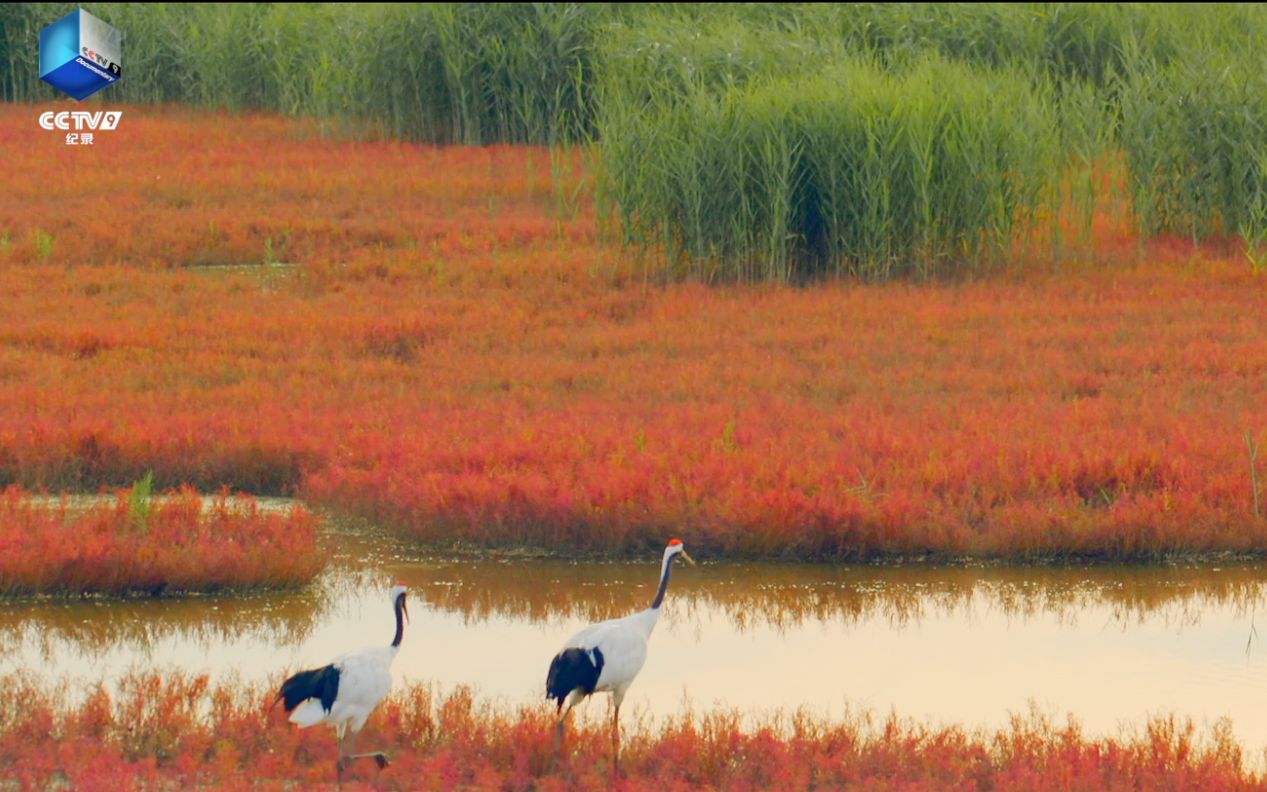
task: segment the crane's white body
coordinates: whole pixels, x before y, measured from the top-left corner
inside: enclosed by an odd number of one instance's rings
[[[595,692],[610,691],[617,706],[644,665],[647,654],[647,643],[658,621],[660,608],[650,608],[627,617],[609,620],[592,625],[572,636],[561,649],[578,648],[590,651],[596,648],[600,650],[605,661],[595,687]],[[583,697],[584,693],[578,690],[571,694],[572,704]]]
[[[399,647],[388,646],[371,648],[341,656],[331,663],[339,672],[338,694],[330,710],[325,711],[319,698],[308,698],[291,712],[289,720],[303,728],[326,722],[335,728],[338,738],[342,739],[348,730],[354,733],[360,731],[373,711],[390,692],[392,684],[391,666]]]

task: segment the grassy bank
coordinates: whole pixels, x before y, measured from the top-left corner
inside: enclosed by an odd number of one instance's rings
[[[315,518],[297,506],[285,514],[262,512],[254,501],[231,503],[226,497],[202,498],[190,489],[152,500],[123,492],[112,502],[72,509],[66,500],[56,504],[34,499],[13,486],[0,496],[0,593],[8,595],[39,594],[156,594],[302,586],[312,581],[325,564],[316,542]]]

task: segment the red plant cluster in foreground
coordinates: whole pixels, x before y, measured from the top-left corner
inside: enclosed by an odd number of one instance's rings
[[[388,750],[393,763],[381,772],[370,762],[349,770],[343,789],[598,790],[803,790],[807,789],[948,790],[1261,790],[1267,782],[1244,766],[1240,749],[1222,726],[1202,735],[1189,723],[1155,718],[1142,733],[1116,738],[1088,738],[1072,723],[1060,728],[1039,714],[1016,717],[1008,728],[994,732],[922,727],[893,717],[877,724],[864,717],[829,724],[802,717],[784,718],[751,731],[740,728],[736,715],[724,713],[677,717],[659,729],[642,724],[626,729],[619,781],[610,779],[609,735],[604,724],[570,730],[565,758],[552,769],[552,710],[546,705],[509,712],[480,703],[465,688],[440,699],[420,685],[396,693],[373,715],[358,745]],[[19,676],[2,680],[5,690],[24,705],[0,711],[0,778],[22,790],[195,788],[254,789],[333,788],[335,745],[330,728],[295,729],[278,710],[267,710],[268,691],[211,686],[206,678],[146,673],[125,679],[116,697],[99,688],[77,706]]]
[[[262,511],[253,499],[204,498],[189,488],[158,498],[142,513],[121,492],[113,502],[73,509],[64,501],[55,505],[34,502],[21,490],[13,486],[0,495],[0,593],[106,593],[182,591],[300,586],[314,579],[326,561],[316,542],[316,518],[298,506],[284,513]]]
[[[1090,251],[1053,268],[1018,260],[1008,272],[955,283],[865,285],[840,281],[807,287],[652,285],[638,277],[639,262],[602,236],[581,158],[526,147],[446,148],[320,139],[309,122],[136,108],[94,147],[69,147],[34,124],[39,107],[0,106],[0,290],[6,314],[0,341],[0,480],[56,490],[120,486],[153,469],[159,485],[299,494],[312,502],[371,517],[431,542],[545,546],[570,552],[629,553],[681,534],[699,553],[825,559],[921,554],[1138,559],[1173,553],[1267,552],[1267,451],[1250,468],[1250,447],[1267,447],[1267,278],[1254,277],[1235,251],[1165,239],[1140,248],[1122,216],[1101,212]]]

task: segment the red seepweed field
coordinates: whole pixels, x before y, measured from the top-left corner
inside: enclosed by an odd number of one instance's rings
[[[993,732],[923,726],[891,716],[877,721],[866,715],[830,724],[799,716],[777,718],[754,730],[742,728],[736,714],[685,715],[655,730],[642,723],[626,730],[619,779],[610,775],[608,733],[600,726],[572,731],[567,756],[552,768],[552,720],[539,709],[506,710],[475,699],[466,688],[441,697],[416,684],[393,695],[374,716],[363,740],[391,754],[389,768],[357,767],[347,772],[342,789],[599,790],[809,790],[814,789],[989,790],[1258,790],[1263,780],[1246,770],[1241,749],[1220,725],[1202,732],[1189,723],[1163,717],[1116,737],[1090,738],[1073,722],[1061,725],[1036,712],[1014,717],[1010,726]],[[265,704],[268,692],[211,685],[206,678],[137,673],[124,680],[117,695],[97,688],[79,705],[17,676],[3,680],[25,705],[0,717],[0,755],[17,789],[137,789],[267,789],[334,788],[334,745],[328,729],[295,730]]]
[[[0,300],[0,481],[58,492],[123,486],[153,469],[158,485],[299,495],[317,505],[367,516],[434,545],[535,545],[567,553],[622,554],[682,533],[702,555],[820,559],[922,556],[1151,558],[1169,554],[1267,551],[1267,506],[1254,500],[1253,477],[1267,476],[1267,461],[1250,457],[1267,439],[1267,286],[1233,250],[1163,240],[1140,249],[1123,218],[1100,217],[1095,248],[1083,258],[953,282],[787,286],[662,284],[603,230],[584,154],[524,147],[444,148],[323,138],[314,122],[135,108],[91,146],[70,146],[35,123],[41,107],[0,105]]]
[[[316,519],[300,507],[284,513],[264,512],[252,498],[240,503],[221,496],[205,499],[187,487],[152,505],[133,504],[122,492],[112,501],[73,509],[65,500],[55,504],[34,500],[15,486],[0,494],[0,594],[153,594],[231,589],[296,587],[312,582],[326,562],[317,542]]]

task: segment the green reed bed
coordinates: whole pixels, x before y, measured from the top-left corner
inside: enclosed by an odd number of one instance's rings
[[[1005,3],[846,3],[838,4],[651,5],[609,25],[600,47],[604,64],[628,58],[632,53],[659,59],[664,67],[706,74],[720,66],[769,72],[795,68],[809,57],[838,51],[874,57],[887,65],[902,64],[932,54],[975,66],[1017,68],[1033,76],[1085,80],[1103,86],[1142,56],[1164,64],[1181,55],[1186,45],[1215,46],[1245,27],[1246,11],[1230,7],[1194,8],[1153,4]]]
[[[1239,235],[1256,272],[1267,262],[1267,160],[1261,143],[1267,87],[1257,46],[1267,21],[1264,11],[1236,5],[1194,8],[1141,4],[981,4],[853,4],[807,8],[658,9],[609,30],[600,71],[599,130],[607,191],[627,241],[664,254],[652,259],[678,277],[788,280],[842,274],[876,278],[969,270],[1008,251],[1012,259],[1055,260],[1088,247],[1098,203],[1114,201],[1097,188],[1096,169],[1125,167],[1142,241],[1161,233],[1183,233],[1196,240]]]
[[[143,103],[176,102],[234,109],[252,108],[372,121],[390,135],[436,142],[548,142],[583,139],[593,132],[595,75],[602,64],[615,64],[607,73],[629,71],[631,58],[656,57],[656,48],[678,60],[660,65],[686,73],[777,74],[821,63],[826,53],[869,54],[893,64],[932,53],[975,65],[1020,67],[1031,73],[1084,77],[1102,83],[1141,56],[1169,63],[1186,37],[1212,43],[1252,40],[1256,12],[1224,6],[1199,11],[1137,4],[841,4],[832,6],[755,4],[734,7],[711,4],[621,6],[571,3],[470,3],[344,5],[87,3],[83,7],[125,32],[124,79],[108,91],[112,100]],[[0,97],[18,102],[52,99],[59,95],[38,79],[38,31],[77,6],[70,3],[17,3],[0,6]]]
[[[1260,256],[1267,237],[1267,78],[1262,70],[1248,71],[1213,55],[1204,60],[1178,63],[1162,69],[1140,70],[1130,76],[1123,91],[1121,145],[1128,159],[1135,209],[1143,238],[1167,232],[1199,240],[1214,237],[1240,236],[1257,270],[1261,265]]]
[[[930,57],[899,75],[862,60],[844,61],[816,75],[757,80],[721,91],[693,90],[682,98],[623,107],[608,96],[601,131],[610,191],[621,209],[626,240],[648,246],[662,246],[677,269],[687,276],[786,280],[824,274],[847,274],[873,278],[935,271],[943,261],[983,258],[1002,249],[1018,220],[1036,208],[1059,161],[1052,107],[1017,75],[979,71]]]
[[[582,4],[431,4],[354,6],[329,4],[165,4],[89,3],[83,6],[125,33],[122,81],[108,89],[110,101],[138,103],[178,102],[228,109],[262,109],[371,123],[383,133],[407,139],[457,143],[528,142],[543,143],[583,137],[591,120],[587,100],[598,23],[617,13],[605,7]],[[32,3],[0,6],[0,98],[19,101],[50,100],[60,95],[38,79],[38,30],[77,7],[67,3]]]
[[[861,3],[839,5],[823,12],[826,33],[845,39],[850,49],[874,53],[893,63],[931,51],[951,59],[980,66],[1019,68],[1031,74],[1063,79],[1082,79],[1102,86],[1141,52],[1165,62],[1175,55],[1179,34],[1195,12],[1170,10],[1138,4],[1025,3],[939,4],[916,3],[908,4]]]

